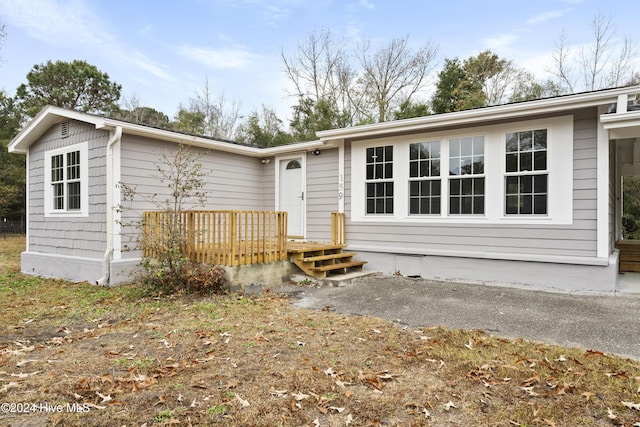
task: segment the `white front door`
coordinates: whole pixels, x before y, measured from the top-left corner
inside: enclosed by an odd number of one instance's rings
[[[288,212],[288,236],[293,237],[304,237],[304,180],[303,161],[302,157],[295,158],[283,159],[279,161],[279,210]]]

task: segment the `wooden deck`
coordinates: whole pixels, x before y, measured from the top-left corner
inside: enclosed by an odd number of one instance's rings
[[[287,240],[287,213],[278,211],[244,211],[222,210],[220,211],[144,212],[143,240],[145,257],[156,258],[171,247],[178,245],[191,260],[200,263],[233,266],[267,263],[278,261],[290,261],[300,268],[305,274],[315,278],[324,278],[331,274],[346,273],[355,270],[361,270],[366,261],[353,260],[357,253],[343,251],[346,246],[345,213],[331,213],[331,243],[317,242],[303,242]]]

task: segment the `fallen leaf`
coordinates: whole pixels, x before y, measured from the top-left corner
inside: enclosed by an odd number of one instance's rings
[[[310,395],[301,393],[292,393],[292,395],[295,399],[296,401],[300,401],[306,399],[310,397]]]
[[[111,401],[112,399],[111,395],[106,395],[106,396],[97,391],[96,390],[96,395],[102,399],[100,403],[105,403]]]
[[[450,401],[444,405],[444,410],[446,411],[450,411],[450,409],[455,408],[456,408],[456,405],[451,401]]]
[[[334,378],[338,375],[337,374],[336,371],[331,368],[327,368],[324,372],[325,374]]]
[[[0,389],[0,393],[5,393],[9,390],[13,388],[16,388],[20,387],[20,384],[16,382],[10,382],[6,384]]]
[[[376,329],[374,329],[370,330],[374,333],[379,334],[383,333],[381,331]]]
[[[384,371],[379,373],[376,376],[381,379],[384,380],[391,380],[398,375],[394,374],[389,374],[388,372]]]
[[[15,374],[13,373],[9,374],[10,376],[15,377],[22,379],[26,378],[30,376],[36,375],[40,373],[40,371],[33,371],[35,372],[27,373],[21,373]]]
[[[533,391],[534,387],[532,386],[528,387],[520,387],[523,391],[527,392],[528,395],[534,397],[540,396],[539,395],[537,392]]]
[[[624,406],[630,409],[640,410],[640,403],[627,402],[623,401],[622,404]]]
[[[612,420],[616,420],[617,418],[617,417],[610,408],[607,408],[607,417]]]
[[[33,359],[26,359],[28,360],[23,360],[16,363],[17,368],[18,367],[21,367],[29,363],[39,362],[39,360]]]
[[[250,405],[250,403],[246,400],[242,399],[238,394],[235,394],[235,396],[236,400],[240,403],[243,408],[249,407]]]
[[[330,406],[329,409],[338,412],[336,413],[341,413],[346,409],[343,407],[338,407]]]
[[[589,358],[597,356],[606,357],[606,354],[600,351],[592,350],[587,350],[585,354],[585,357]]]
[[[551,427],[557,427],[556,423],[552,420],[546,419],[547,418],[543,419],[546,424]]]
[[[605,373],[606,376],[610,378],[613,377],[617,377],[627,379],[629,378],[625,372],[612,372],[610,373]]]
[[[287,390],[273,390],[269,393],[275,397],[282,398],[286,398],[287,396]]]
[[[587,401],[589,401],[591,397],[595,396],[595,393],[589,392],[584,392],[580,395],[586,398],[584,399]]]
[[[314,426],[319,427],[320,425],[319,419],[317,417],[312,423]]]
[[[422,412],[425,417],[426,418],[430,418],[431,416],[430,412],[425,408],[423,408]]]
[[[349,426],[353,421],[353,416],[350,414],[348,414],[345,421],[345,425]]]
[[[196,399],[195,397],[190,405],[191,408],[195,408],[197,406]],[[243,401],[246,402],[246,406],[249,406],[249,403],[247,401]],[[245,407],[244,403],[243,406],[244,407]]]

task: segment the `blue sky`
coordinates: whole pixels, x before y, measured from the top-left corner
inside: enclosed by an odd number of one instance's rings
[[[636,0],[599,1],[595,0],[458,0],[454,1],[400,0],[391,1],[371,0],[188,0],[174,1],[154,0],[0,0],[0,21],[6,25],[7,38],[0,50],[0,87],[12,95],[34,65],[48,61],[81,59],[93,64],[123,86],[123,95],[128,98],[135,95],[142,105],[153,107],[173,117],[180,103],[186,104],[207,77],[212,92],[240,102],[244,113],[259,109],[262,103],[274,109],[287,123],[293,99],[287,96],[287,82],[280,55],[281,50],[293,55],[299,43],[315,30],[327,29],[353,46],[363,39],[370,39],[374,48],[394,38],[407,36],[415,48],[429,41],[439,44],[439,59],[457,57],[464,59],[487,48],[542,76],[558,37],[564,28],[570,46],[576,48],[591,41],[588,22],[599,12],[610,16],[617,29],[617,37],[637,34],[640,2]]]

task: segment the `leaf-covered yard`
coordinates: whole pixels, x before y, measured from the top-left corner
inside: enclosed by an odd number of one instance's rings
[[[640,363],[600,353],[492,337],[480,331],[458,331],[426,327],[414,329],[379,320],[297,308],[275,293],[252,298],[235,295],[208,297],[148,297],[131,285],[112,289],[25,276],[19,273],[19,254],[24,238],[0,239],[0,419],[0,425],[149,426],[153,425],[356,426],[394,425],[457,426],[640,426]]]

